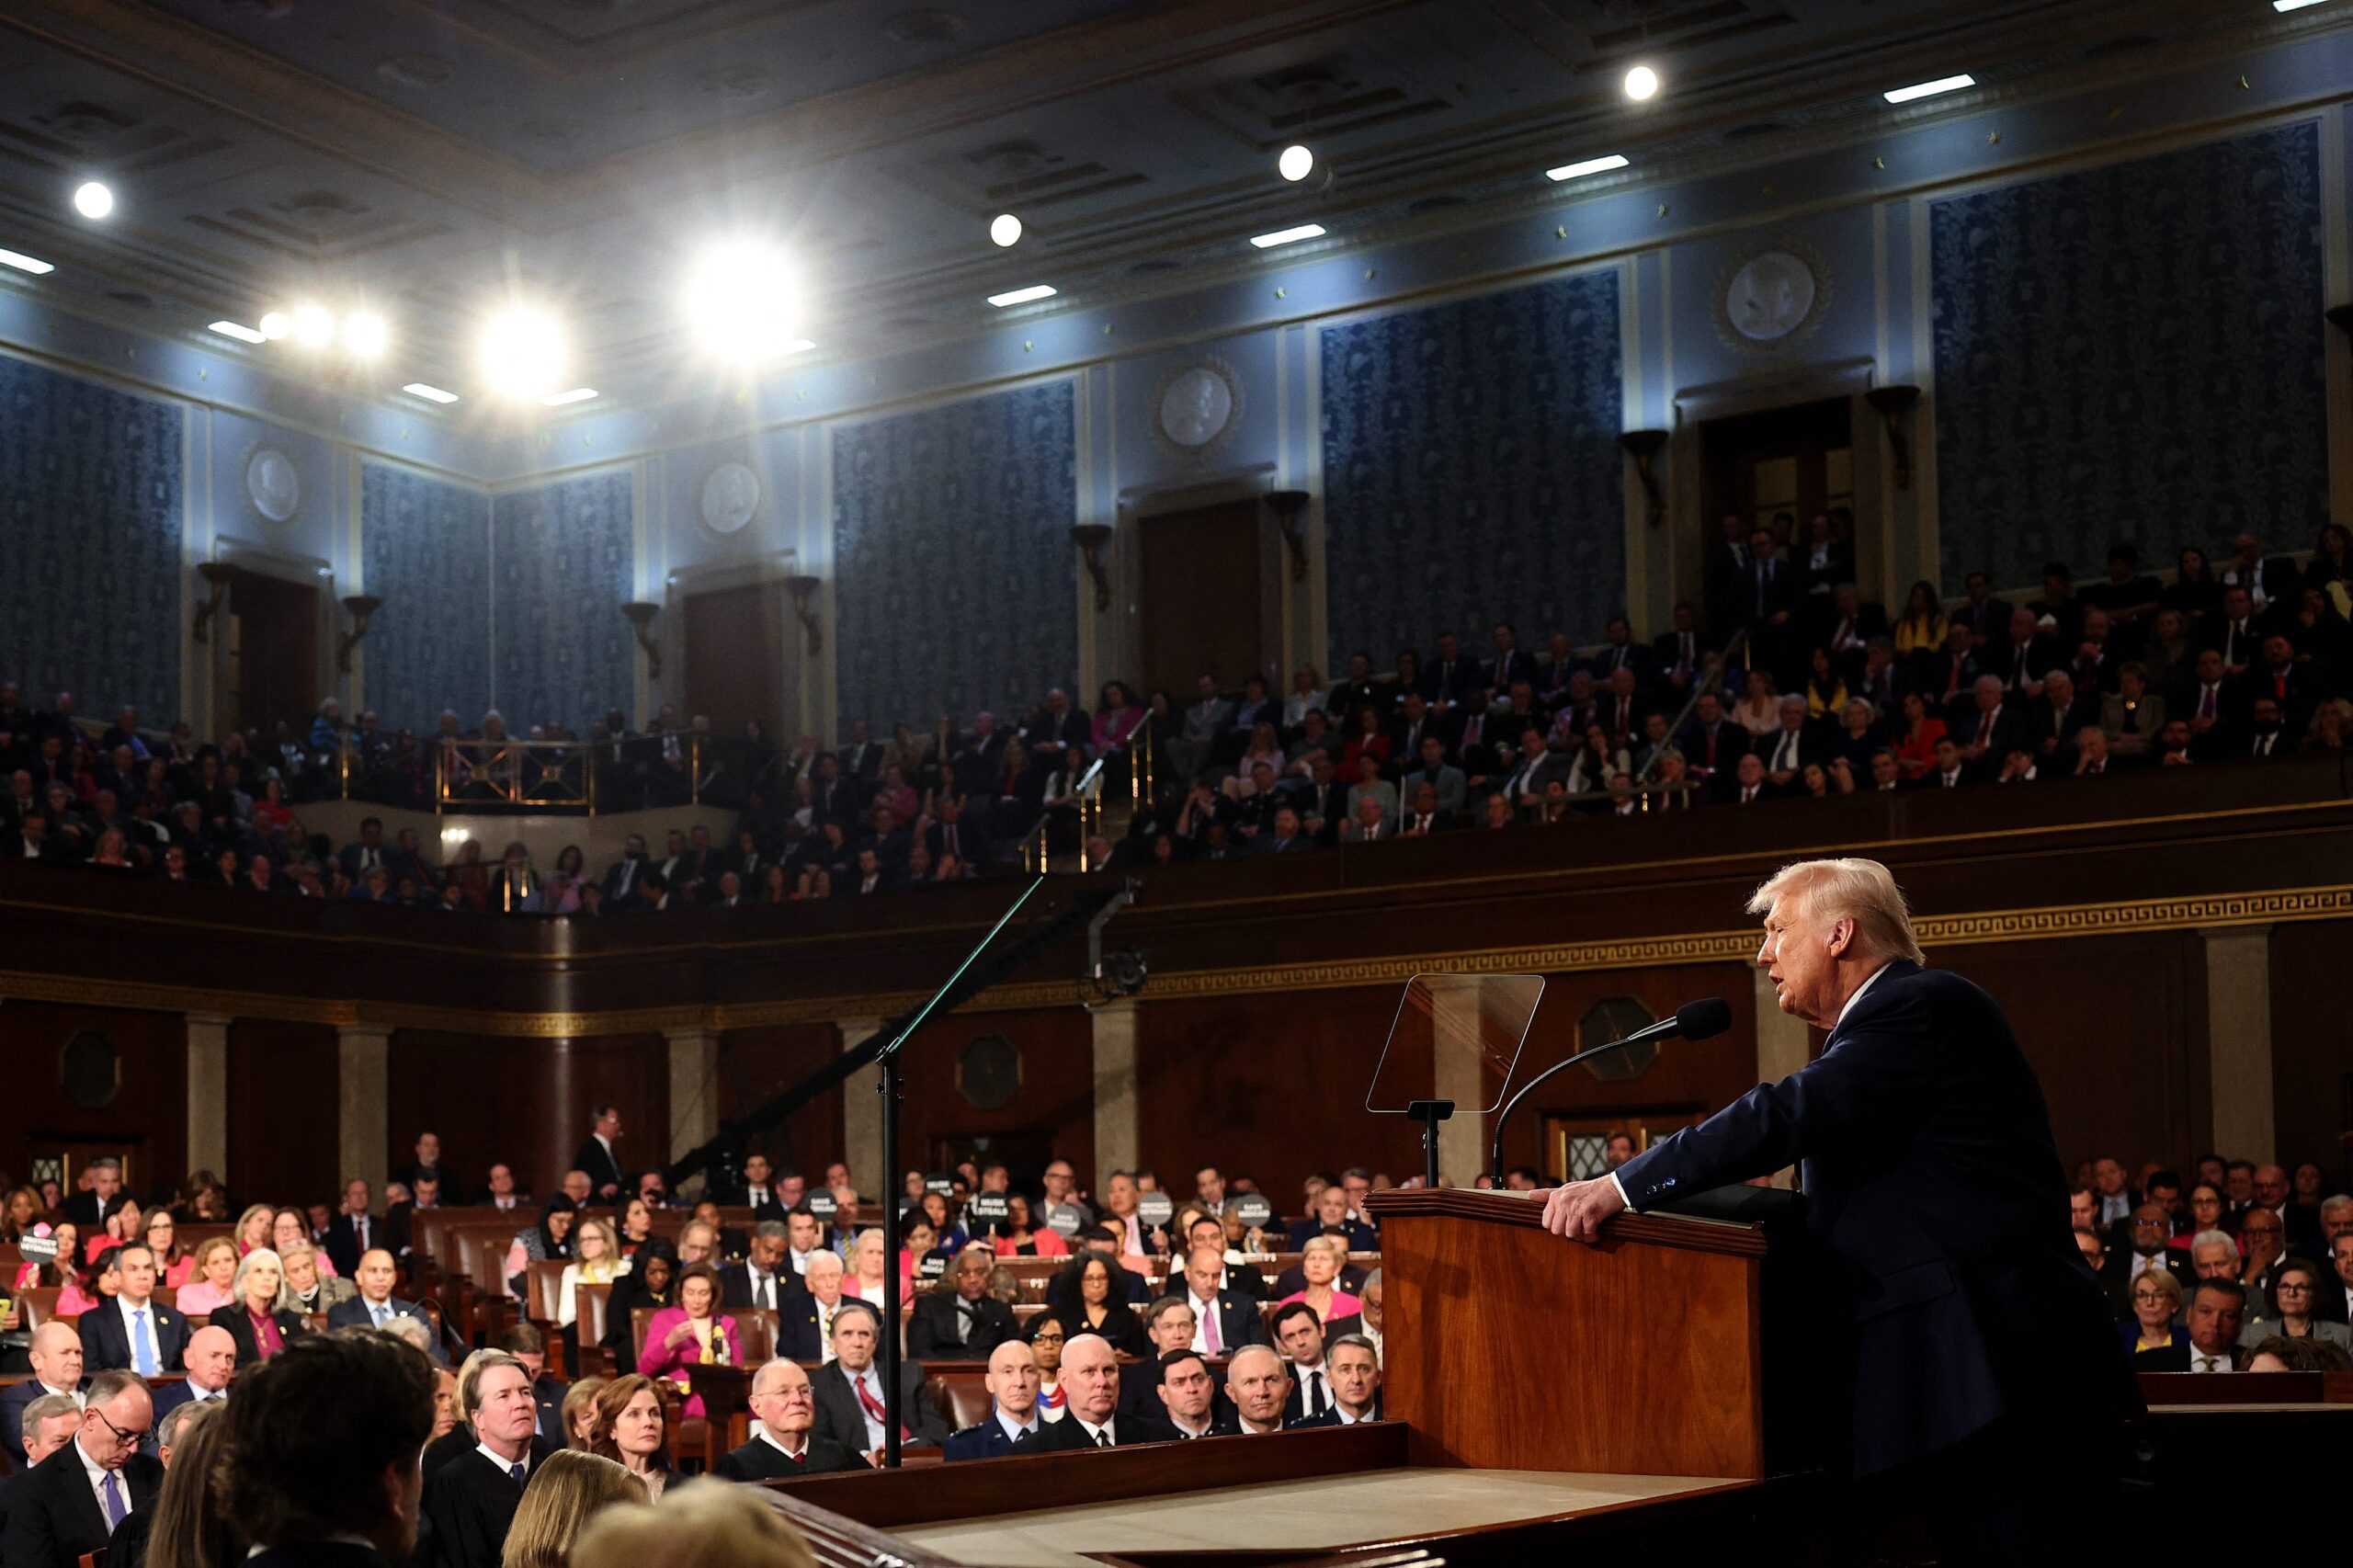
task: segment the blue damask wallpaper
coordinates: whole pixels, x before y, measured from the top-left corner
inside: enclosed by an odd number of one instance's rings
[[[1457,630],[1467,648],[1485,650],[1492,622],[1512,620],[1528,648],[1556,629],[1581,642],[1599,640],[1605,619],[1623,608],[1625,578],[1619,281],[1608,269],[1326,329],[1322,335],[1322,428],[1331,672],[1359,650],[1384,669],[1402,647],[1427,654],[1441,630]]]
[[[389,728],[431,733],[444,708],[454,709],[471,728],[491,704],[490,497],[482,491],[396,467],[363,462],[360,475],[365,590],[384,601],[370,622],[365,644],[365,702]]]
[[[180,517],[185,480],[181,412],[174,406],[0,357],[0,537],[5,537],[6,568],[0,571],[0,678],[19,681],[27,706],[44,710],[58,690],[74,691],[79,712],[110,717],[119,704],[136,704],[145,722],[167,725],[179,717]]]
[[[2080,578],[2098,575],[2111,539],[2135,541],[2145,567],[2168,566],[2178,545],[2196,541],[2214,552],[2242,528],[2258,531],[2272,549],[2305,548],[2326,514],[2324,273],[2317,127],[2308,122],[2169,154],[1934,203],[1931,218],[1940,543],[1945,591],[1956,593],[1966,571],[1985,568],[2002,587],[2036,584],[2045,558],[2066,560]]]
[[[494,646],[494,699],[514,733],[553,718],[584,733],[611,707],[633,708],[635,634],[619,609],[633,597],[633,477],[629,472],[616,471],[496,495],[492,506]]]
[[[942,710],[966,720],[983,708],[1011,715],[1073,678],[1076,662],[1076,554],[1067,532],[1075,521],[1075,430],[1073,383],[1062,381],[844,427],[834,434],[835,606],[838,626],[834,643],[842,721],[868,717],[881,734],[902,720],[922,733]]]

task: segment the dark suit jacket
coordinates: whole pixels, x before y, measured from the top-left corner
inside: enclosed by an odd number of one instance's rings
[[[327,1309],[326,1318],[329,1329],[369,1326],[373,1321],[365,1299],[356,1296]],[[393,1316],[416,1318],[430,1330],[435,1326],[417,1303],[392,1297],[387,1300]],[[432,1338],[432,1355],[437,1362],[447,1365],[447,1353],[437,1332]]]
[[[22,1468],[25,1452],[21,1443],[24,1412],[32,1402],[49,1392],[36,1377],[28,1377],[0,1389],[0,1432],[14,1439],[6,1446],[5,1455],[12,1468]]]
[[[505,1542],[525,1488],[486,1456],[472,1446],[426,1476],[421,1508],[422,1528],[414,1562],[420,1568],[498,1568]],[[533,1469],[541,1457],[534,1450]]]
[[[733,1309],[748,1309],[755,1306],[750,1267],[745,1261],[727,1265],[721,1269],[722,1306]],[[787,1261],[779,1265],[774,1282],[774,1304],[781,1314],[790,1304],[790,1297],[806,1289]]]
[[[1120,1367],[1120,1395],[1117,1410],[1122,1426],[1131,1415],[1159,1423],[1168,1422],[1166,1408],[1160,1396],[1160,1365],[1157,1356]],[[1212,1426],[1234,1416],[1233,1406],[1221,1381],[1214,1389],[1210,1415]]]
[[[97,1308],[83,1314],[78,1324],[87,1371],[132,1368],[133,1357],[124,1319],[116,1301],[105,1299]],[[189,1331],[186,1315],[152,1301],[150,1321],[161,1371],[178,1370]]]
[[[598,1194],[608,1185],[620,1187],[626,1187],[626,1178],[616,1155],[607,1151],[603,1143],[593,1135],[585,1138],[575,1153],[572,1167],[585,1172],[590,1179],[592,1193]]]
[[[951,1435],[944,1446],[944,1460],[954,1462],[1046,1451],[1047,1440],[1055,1424],[1041,1422],[1036,1434],[1018,1447],[1006,1434],[993,1409],[987,1420]]]
[[[233,1304],[210,1315],[210,1325],[222,1328],[230,1335],[236,1348],[235,1367],[242,1369],[260,1358],[259,1349],[250,1319],[243,1308]],[[290,1311],[282,1311],[272,1314],[282,1337],[289,1340],[306,1332],[300,1314]]]
[[[812,1433],[799,1465],[776,1447],[755,1435],[753,1439],[723,1455],[713,1469],[716,1475],[733,1481],[753,1483],[813,1474],[864,1471],[870,1468],[861,1453]]]
[[[1258,1300],[1241,1290],[1229,1289],[1220,1290],[1215,1298],[1218,1313],[1219,1344],[1222,1352],[1228,1354],[1245,1346],[1268,1344]],[[1191,1299],[1188,1289],[1185,1293],[1189,1305]],[[1244,1272],[1237,1268],[1229,1272]]]
[[[81,1227],[81,1234],[88,1236],[103,1226],[103,1215],[99,1212],[97,1196],[92,1191],[81,1190],[69,1195],[60,1206],[64,1218],[72,1221]],[[108,1212],[120,1208],[126,1199],[119,1194],[108,1206]],[[54,829],[59,825],[53,822],[51,825]]]
[[[1803,1162],[1806,1235],[1823,1255],[1816,1303],[1826,1312],[1824,1365],[1845,1374],[1850,1463],[1858,1473],[1876,1472],[1946,1449],[2005,1415],[2049,1426],[2081,1423],[2088,1442],[2143,1406],[2105,1305],[2065,1228],[2065,1183],[2041,1090],[1997,1004],[1967,980],[1902,960],[1887,965],[1834,1028],[1821,1056],[1783,1081],[1760,1085],[1702,1124],[1676,1133],[1619,1168],[1617,1179],[1638,1210]]]
[[[5,1549],[0,1554],[13,1568],[75,1568],[79,1556],[108,1548],[107,1521],[85,1474],[76,1439],[64,1445],[17,1480],[6,1528]],[[128,1511],[152,1508],[164,1471],[158,1459],[135,1453],[121,1469]]]
[[[1115,1412],[1112,1423],[1115,1447],[1178,1440],[1175,1427],[1163,1419]],[[1081,1450],[1096,1446],[1074,1416],[1067,1412],[1062,1420],[1048,1426],[1043,1434],[1042,1451],[1053,1452]]]
[[[179,1405],[189,1402],[195,1395],[194,1386],[184,1379],[154,1387],[153,1394],[153,1412],[155,1422],[160,1425],[163,1417]],[[222,1398],[225,1399],[228,1392],[224,1389]]]
[[[2188,1372],[2189,1369],[2190,1345],[2187,1333],[2177,1330],[2170,1344],[2161,1348],[2132,1353],[2130,1359],[2133,1372]]]
[[[955,1336],[955,1312],[961,1300],[951,1291],[944,1296],[936,1290],[915,1300],[907,1330],[906,1346],[910,1357],[983,1360],[999,1346],[1016,1337],[1017,1331],[1011,1307],[987,1295],[973,1306],[979,1316],[967,1339],[960,1343]]]
[[[353,1278],[362,1252],[352,1219],[345,1213],[338,1213],[331,1220],[322,1244],[342,1278]],[[384,1221],[370,1216],[369,1226],[369,1249],[387,1245],[387,1232]]]
[[[1286,1429],[1312,1429],[1340,1426],[1341,1423],[1336,1405],[1318,1416],[1286,1421]],[[1371,1412],[1366,1420],[1381,1420],[1385,1418],[1381,1393],[1377,1389]]]
[[[811,1371],[816,1410],[812,1439],[822,1437],[862,1454],[868,1449],[864,1411],[847,1375],[836,1362]],[[911,1358],[901,1364],[901,1414],[903,1426],[910,1435],[904,1442],[943,1444],[949,1434],[926,1392],[923,1368]]]

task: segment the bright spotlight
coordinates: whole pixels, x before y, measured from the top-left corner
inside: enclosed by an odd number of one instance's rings
[[[108,217],[115,208],[115,197],[109,187],[101,182],[90,181],[83,184],[74,192],[73,202],[77,211],[86,219],[99,220]]]
[[[282,340],[290,335],[293,330],[292,319],[284,312],[273,310],[265,313],[259,320],[257,324],[263,337],[269,341]]]
[[[1629,97],[1637,101],[1646,101],[1656,96],[1662,82],[1656,71],[1646,65],[1637,65],[1627,72],[1623,84],[1624,91]]]
[[[484,327],[480,348],[480,361],[484,379],[493,390],[514,398],[539,398],[558,385],[566,371],[568,356],[563,333],[553,318],[540,310],[512,305],[495,312]]]
[[[389,346],[389,326],[382,315],[371,311],[358,311],[346,319],[343,331],[344,345],[349,354],[361,360],[371,360],[381,356]]]
[[[1024,232],[1023,222],[1017,215],[1006,213],[996,216],[990,223],[989,233],[992,243],[1000,247],[1010,247],[1018,242]]]
[[[208,331],[252,345],[260,345],[267,341],[264,334],[243,324],[224,319],[212,322],[208,326]]]
[[[708,353],[749,365],[782,356],[801,338],[799,290],[780,252],[764,244],[741,241],[714,247],[699,256],[689,277],[686,306],[695,340]]]
[[[1315,161],[1313,152],[1305,145],[1294,144],[1283,149],[1279,156],[1278,166],[1279,172],[1284,180],[1295,183],[1307,178],[1313,170]]]
[[[335,334],[335,320],[324,308],[313,304],[298,306],[293,314],[292,329],[295,341],[301,347],[312,348],[324,347],[333,341]]]

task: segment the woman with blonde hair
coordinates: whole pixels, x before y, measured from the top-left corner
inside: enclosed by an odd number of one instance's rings
[[[288,1296],[294,1310],[306,1314],[324,1314],[335,1306],[357,1297],[356,1288],[350,1281],[321,1274],[327,1262],[307,1240],[296,1240],[278,1252],[286,1278]]]
[[[1346,1244],[1335,1236],[1316,1235],[1303,1243],[1301,1267],[1306,1282],[1304,1288],[1278,1302],[1279,1306],[1303,1301],[1316,1312],[1319,1321],[1327,1324],[1336,1318],[1361,1313],[1360,1300],[1340,1288],[1337,1282],[1347,1260]]]
[[[717,1479],[699,1479],[683,1486],[657,1510],[609,1509],[584,1531],[572,1557],[573,1568],[816,1568],[816,1560],[792,1523],[754,1489]]]
[[[254,1204],[245,1209],[239,1216],[232,1231],[238,1256],[242,1258],[255,1250],[271,1247],[276,1211],[270,1204]]]
[[[589,1376],[574,1381],[566,1392],[561,1406],[561,1422],[568,1449],[590,1452],[594,1442],[597,1397],[610,1381],[601,1376]]]
[[[644,1483],[615,1460],[592,1453],[565,1449],[551,1454],[533,1469],[506,1538],[499,1568],[566,1568],[580,1533],[592,1518],[616,1505],[646,1505],[650,1500]]]
[[[147,1568],[240,1568],[246,1556],[246,1543],[237,1528],[228,1505],[232,1455],[225,1405],[192,1403],[195,1413],[181,1416],[162,1484],[148,1511],[153,1514],[143,1562]]]
[[[290,1307],[282,1261],[277,1252],[266,1247],[248,1252],[238,1265],[231,1290],[231,1302],[210,1312],[210,1324],[226,1329],[235,1347],[237,1368],[277,1356],[288,1342],[306,1332],[300,1314]]]
[[[176,1304],[184,1314],[197,1316],[219,1311],[229,1303],[239,1258],[235,1245],[228,1237],[215,1235],[200,1243],[193,1252],[191,1274],[187,1283],[179,1286]]]
[[[618,1463],[642,1483],[650,1498],[657,1503],[676,1474],[667,1442],[665,1415],[661,1387],[653,1377],[627,1373],[609,1381],[596,1395],[589,1452]]]

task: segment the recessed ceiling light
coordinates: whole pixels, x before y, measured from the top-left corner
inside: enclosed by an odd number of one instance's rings
[[[101,181],[88,181],[77,187],[72,196],[74,209],[85,218],[97,220],[107,218],[115,207],[115,197],[110,188]]]
[[[1294,144],[1283,149],[1279,156],[1278,169],[1282,178],[1293,183],[1305,179],[1313,171],[1315,160],[1312,150],[1303,145]]]
[[[291,318],[283,311],[270,311],[262,316],[257,324],[260,331],[266,339],[272,341],[281,340],[290,335],[293,329]]]
[[[2325,0],[2272,0],[2275,11],[2283,14],[2315,5],[2325,3]]]
[[[300,346],[314,348],[326,347],[335,336],[335,320],[324,308],[313,304],[298,306],[293,313],[292,324],[294,339]]]
[[[987,301],[993,307],[1003,308],[1021,304],[1054,296],[1058,290],[1051,285],[1039,284],[989,296]]]
[[[1003,213],[993,219],[989,228],[990,238],[998,247],[1010,247],[1018,242],[1024,232],[1022,221],[1016,214]]]
[[[1975,85],[1974,78],[1967,74],[1961,74],[1884,92],[1883,98],[1892,105],[1905,103],[1967,88]]]
[[[343,335],[346,349],[356,358],[369,360],[380,357],[389,346],[389,327],[383,316],[372,311],[359,311],[352,313],[344,323]]]
[[[785,345],[780,352],[786,355],[795,355],[813,349],[816,346],[813,341],[805,338],[795,340]]]
[[[801,305],[797,282],[782,252],[764,240],[729,242],[706,250],[697,260],[688,280],[685,301],[688,322],[697,344],[704,352],[746,366],[788,353],[787,345],[799,339]]]
[[[452,403],[460,400],[460,395],[421,381],[405,384],[401,390],[404,392],[440,404]]]
[[[1250,244],[1257,248],[1268,249],[1324,235],[1327,232],[1322,225],[1311,222],[1275,232],[1251,237]]]
[[[545,396],[540,400],[544,405],[551,407],[560,407],[594,399],[600,395],[595,388],[580,387]]]
[[[267,336],[260,331],[233,321],[221,320],[209,324],[208,330],[245,343],[258,345],[267,341]]]
[[[1556,182],[1563,182],[1629,166],[1629,159],[1622,155],[1609,154],[1558,166],[1546,170],[1546,177]]]
[[[0,249],[0,266],[5,266],[37,276],[46,274],[54,270],[54,265],[39,258],[11,250]]]
[[[1654,97],[1660,89],[1661,78],[1655,70],[1646,65],[1636,65],[1627,72],[1623,81],[1623,89],[1627,97],[1637,101],[1645,101]]]
[[[479,356],[485,380],[494,390],[512,397],[541,397],[560,382],[567,368],[568,351],[563,330],[550,314],[527,306],[513,306],[497,311],[484,325]]]

